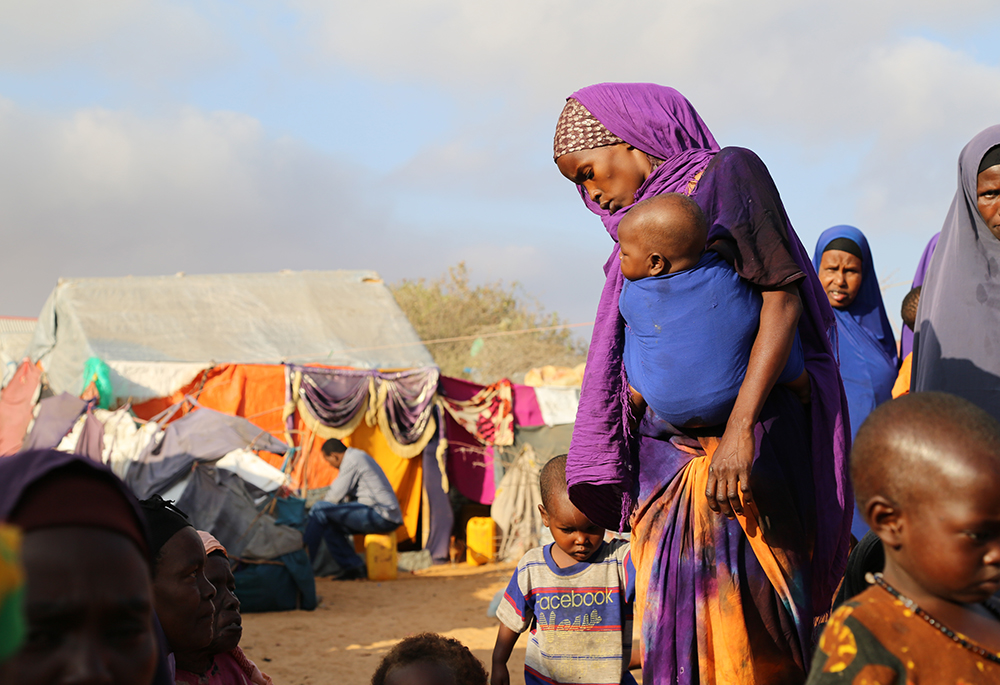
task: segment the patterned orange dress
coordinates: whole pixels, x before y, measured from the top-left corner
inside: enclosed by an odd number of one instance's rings
[[[840,607],[832,616],[821,637],[807,685],[917,685],[928,683],[939,685],[963,685],[1000,683],[1000,664],[961,645],[930,624],[881,587],[873,586]]]

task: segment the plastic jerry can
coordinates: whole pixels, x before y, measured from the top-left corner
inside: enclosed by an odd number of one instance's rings
[[[496,556],[496,525],[493,519],[489,517],[473,517],[468,521],[466,534],[467,552],[467,563],[476,566],[494,561]]]
[[[365,559],[367,567],[367,576],[369,580],[379,581],[396,579],[398,571],[398,557],[396,535],[394,530],[391,534],[371,534],[365,535],[364,540]]]

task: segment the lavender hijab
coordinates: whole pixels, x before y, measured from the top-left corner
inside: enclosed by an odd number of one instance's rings
[[[624,325],[617,306],[624,279],[620,271],[617,241],[604,267],[606,278],[596,317],[567,466],[567,480],[572,501],[597,524],[620,530],[635,506],[636,467],[629,449],[623,369]],[[846,564],[853,496],[847,472],[848,436],[845,424],[847,405],[829,335],[835,325],[833,313],[811,265],[811,259],[782,213],[781,221],[787,228],[787,248],[804,276],[797,282],[804,307],[799,329],[814,393],[811,408],[811,445],[802,445],[803,452],[811,451],[817,524],[813,585],[817,614],[821,614]],[[709,165],[719,148],[710,131],[687,100],[675,90],[651,84],[602,84],[585,88],[573,94],[609,131],[642,151],[664,160],[650,175],[634,196],[636,201],[667,192],[685,192],[689,183]],[[627,208],[610,215],[592,202],[581,187],[583,202],[600,217],[612,238],[617,240],[617,226]],[[730,228],[712,226],[715,215],[734,215],[723,196],[706,212],[710,225],[710,239]],[[765,168],[757,161],[759,172],[777,197]],[[745,179],[733,177],[736,185]]]
[[[1000,420],[1000,240],[989,231],[977,208],[977,187],[978,167],[984,155],[1000,142],[1000,126],[993,126],[977,134],[960,153],[958,168],[958,188],[947,215],[922,288],[915,326],[912,391],[945,391],[967,399]]]

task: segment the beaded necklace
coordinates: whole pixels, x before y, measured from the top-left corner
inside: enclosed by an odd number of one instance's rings
[[[911,599],[903,595],[885,581],[881,573],[866,573],[865,578],[868,583],[877,585],[886,591],[910,610],[953,641],[962,647],[993,663],[1000,664],[1000,655],[991,652],[973,643],[935,619],[922,609]],[[991,606],[983,605],[992,613],[997,617],[997,613]]]

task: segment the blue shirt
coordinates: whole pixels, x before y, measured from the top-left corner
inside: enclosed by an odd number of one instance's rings
[[[343,458],[337,477],[331,485],[324,500],[336,504],[351,501],[355,501],[370,507],[386,520],[401,525],[403,521],[398,500],[392,487],[378,463],[364,451],[354,448],[348,448]]]

